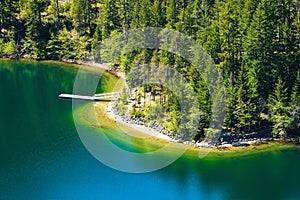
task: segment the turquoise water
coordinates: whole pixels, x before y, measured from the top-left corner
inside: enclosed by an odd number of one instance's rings
[[[0,103],[0,199],[300,199],[300,154],[300,150],[276,151],[253,156],[241,157],[234,157],[230,159],[210,160],[194,160],[183,157],[168,167],[158,171],[144,174],[130,174],[117,171],[102,164],[89,154],[81,142],[75,128],[72,113],[72,101],[58,99],[57,95],[62,92],[71,93],[77,70],[71,67],[51,63],[0,61],[0,90],[1,94]]]

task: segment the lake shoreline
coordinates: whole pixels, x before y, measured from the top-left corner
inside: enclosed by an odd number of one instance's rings
[[[280,140],[276,140],[268,142],[260,143],[254,143],[248,146],[240,147],[233,147],[219,148],[215,147],[211,148],[201,147],[196,147],[193,145],[189,145],[177,142],[163,138],[149,135],[145,132],[141,133],[132,126],[127,126],[127,124],[111,118],[109,113],[107,114],[108,107],[108,103],[96,102],[94,106],[95,107],[96,115],[100,123],[101,119],[100,127],[107,128],[120,129],[126,136],[137,139],[137,144],[131,144],[133,145],[137,145],[138,149],[140,142],[147,142],[148,145],[154,146],[154,149],[158,149],[163,147],[171,142],[176,144],[180,148],[186,148],[185,157],[192,159],[199,159],[199,153],[209,151],[205,159],[213,160],[218,159],[230,159],[234,157],[244,157],[257,155],[257,154],[280,151],[285,151],[293,149],[299,149],[300,147],[294,143],[290,141]],[[126,143],[132,143],[132,140],[128,141],[121,138],[116,138]],[[107,118],[103,121],[104,116]]]
[[[109,67],[110,63],[103,63],[87,62],[79,60],[72,60],[64,59],[60,60],[42,59],[24,58],[26,57],[14,58],[0,57],[0,60],[11,61],[25,61],[44,62],[49,62],[61,64],[66,64],[75,66],[79,68],[83,66],[93,67],[96,68],[101,69],[105,71],[118,78],[122,78],[125,76],[117,69],[118,70],[114,70]]]
[[[299,143],[299,138],[291,139],[287,140],[281,139],[274,139],[270,141],[266,141],[265,138],[257,138],[257,142],[250,142],[250,144],[246,146],[234,146],[230,145],[218,146],[210,146],[213,152],[222,152],[231,153],[247,151],[260,146],[265,149],[269,146],[273,146],[273,144],[278,144],[278,147],[281,148],[286,145],[291,146],[291,145],[297,147]],[[186,145],[193,149],[193,150],[200,151],[201,148],[206,148],[208,147],[198,146],[195,143],[183,141],[183,142],[174,141],[174,139],[168,136],[148,127],[144,127],[140,125],[130,124],[123,120],[125,119],[120,119],[120,116],[117,116],[116,113],[112,114],[112,112],[108,114],[109,108],[111,111],[112,105],[108,105],[106,109],[106,115],[114,121],[116,121],[137,130],[143,130],[144,134],[148,135],[151,137],[155,137],[159,140],[165,140],[165,141],[178,143],[178,145]],[[118,78],[124,78],[124,75],[119,72],[115,72],[111,70],[106,64],[102,64],[83,62],[72,62],[65,60],[58,61],[54,60],[39,60],[27,58],[12,59],[8,58],[0,58],[0,60],[12,61],[16,60],[17,61],[24,61],[47,62],[51,62],[61,64],[66,64],[74,67],[75,66],[79,68],[82,66],[92,67],[96,68],[101,69]],[[154,133],[149,132],[154,130]],[[140,129],[135,128],[139,127]]]
[[[177,138],[167,135],[162,131],[146,125],[140,121],[136,120],[129,119],[124,115],[120,115],[113,105],[113,102],[110,102],[107,106],[106,110],[106,114],[108,117],[116,122],[121,123],[134,129],[135,129],[151,136],[155,136],[158,138],[184,145],[197,148],[199,149],[204,148],[219,149],[217,150],[226,149],[230,149],[234,152],[234,149],[245,149],[254,147],[261,146],[273,143],[279,143],[286,144],[299,145],[299,138],[282,139],[278,138],[258,138],[241,141],[238,141],[230,143],[225,143],[217,145],[210,144],[207,142],[200,142],[180,140]]]
[[[133,121],[127,122],[129,121],[125,120],[123,116],[118,115],[115,111],[116,110],[114,106],[113,105],[113,101],[112,101],[108,103],[106,113],[109,118],[119,123],[121,123],[136,130],[148,135],[151,137],[155,137],[166,140],[171,141],[173,141],[174,140],[170,137],[158,131],[153,128],[148,126],[148,127],[141,124],[134,123]]]

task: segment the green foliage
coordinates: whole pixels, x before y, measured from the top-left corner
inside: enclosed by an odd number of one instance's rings
[[[211,128],[207,128],[204,133],[205,137],[209,139],[212,139],[216,138],[217,135],[221,133],[220,132],[218,129]]]
[[[3,40],[4,39],[0,39],[0,54],[1,56],[4,52],[5,44]]]
[[[130,112],[131,115],[137,118],[144,118],[145,116],[145,115],[142,109],[137,109],[134,107]]]
[[[295,81],[294,85],[292,89],[291,100],[291,107],[293,119],[293,125],[294,129],[298,130],[299,132],[300,126],[300,70],[298,70],[297,77]]]
[[[3,53],[7,55],[16,54],[17,52],[17,47],[14,41],[11,41],[5,44],[3,49]]]
[[[121,103],[117,105],[117,109],[119,114],[121,115],[125,115],[127,113],[128,109],[129,108],[125,105]]]
[[[146,109],[147,113],[147,120],[150,121],[156,121],[162,124],[164,119],[164,110],[163,106],[159,104],[154,104],[156,105],[151,105]]]
[[[291,125],[292,120],[291,115],[291,110],[289,106],[287,104],[288,95],[287,94],[287,88],[286,88],[284,83],[281,78],[279,78],[275,89],[271,95],[270,93],[268,107],[270,111],[271,116],[271,120],[273,125],[272,133],[277,136],[281,137],[286,136],[287,132]]]
[[[265,127],[266,131],[271,125],[274,135],[284,135],[299,129],[299,74],[300,46],[300,21],[299,2],[288,0],[217,0],[213,1],[203,0],[104,0],[76,0],[63,2],[56,0],[7,0],[0,3],[0,56],[25,55],[35,58],[80,60],[85,58],[88,53],[112,35],[119,32],[123,32],[125,43],[128,38],[128,30],[136,28],[151,26],[173,29],[185,33],[202,45],[215,62],[223,77],[226,94],[226,112],[225,127],[243,133],[249,133]],[[187,111],[187,116],[181,116],[179,103],[166,88],[161,95],[168,100],[161,105],[166,111],[164,126],[171,130],[195,131],[195,127],[208,128],[211,117],[219,118],[211,115],[211,108],[218,105],[211,105],[213,97],[216,101],[219,94],[209,94],[204,77],[197,72],[196,68],[180,57],[161,50],[141,49],[121,56],[116,62],[121,65],[121,70],[128,74],[133,66],[152,62],[158,64],[163,64],[175,69],[187,79],[195,91],[199,106]],[[147,110],[135,109],[135,115],[147,115]],[[172,38],[169,45],[174,45],[178,38]],[[98,61],[104,59],[105,55],[97,55]],[[195,122],[196,115],[200,116],[200,122]],[[188,123],[180,124],[181,118]],[[141,81],[141,77],[136,77],[136,81]],[[187,101],[191,100],[192,96],[187,96]],[[294,123],[290,127],[290,117]],[[265,118],[269,113],[271,118]]]
[[[50,0],[40,0],[36,1],[32,0],[28,0],[25,4],[23,15],[22,17],[26,20],[25,24],[26,28],[25,33],[25,37],[22,41],[23,45],[23,51],[28,54],[29,54],[34,58],[40,58],[45,56],[45,52],[44,52],[46,45],[46,41],[48,38],[48,34],[42,19],[43,18],[42,14],[46,9],[50,3]]]
[[[51,39],[49,40],[46,48],[48,53],[48,57],[54,56],[60,59],[60,58],[69,59],[75,59],[79,60],[84,58],[87,56],[88,52],[87,45],[88,47],[88,41],[87,43],[88,37],[86,36],[81,36],[74,30],[71,32],[64,28],[56,34],[52,34]]]
[[[163,5],[163,1],[161,0],[154,0],[153,4],[151,8],[151,13],[150,22],[151,26],[155,27],[159,27],[164,25],[165,17],[165,11],[162,5]]]
[[[292,89],[291,102],[292,105],[300,106],[300,95],[299,97],[300,93],[300,70],[298,70],[296,79],[295,81]]]
[[[120,100],[122,104],[127,105],[128,104],[128,100],[127,102],[128,99],[128,96],[126,91],[125,88],[124,88],[121,94]]]

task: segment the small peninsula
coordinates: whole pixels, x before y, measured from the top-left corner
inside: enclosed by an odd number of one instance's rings
[[[157,27],[180,32],[201,45],[214,62],[222,78],[226,97],[225,116],[221,140],[211,145],[219,146],[231,144],[242,145],[262,139],[267,141],[280,139],[297,141],[300,134],[300,34],[300,23],[299,4],[294,1],[249,0],[243,1],[226,0],[222,1],[168,1],[164,0],[122,1],[80,1],[46,0],[32,1],[8,0],[0,6],[0,57],[13,59],[28,58],[39,60],[53,60],[80,63],[91,54],[97,58],[96,62],[102,63],[101,58],[106,56],[104,51],[100,56],[98,51],[107,39],[120,33],[126,42],[130,30],[149,27]],[[196,142],[214,135],[214,130],[209,129],[213,105],[210,96],[205,79],[197,70],[197,66],[194,66],[182,57],[161,49],[151,49],[146,48],[135,50],[122,55],[111,62],[110,70],[119,69],[128,76],[134,67],[150,63],[157,65],[165,65],[182,75],[193,89],[194,95],[186,96],[188,101],[195,97],[199,105],[196,109],[199,121],[191,123],[179,123],[182,118],[194,118],[194,110],[189,110],[186,114],[182,115],[177,97],[162,83],[155,84],[140,82],[139,77],[135,77],[140,84],[129,91],[129,96],[125,98],[116,105],[119,114],[123,115],[125,110],[136,120],[142,121],[146,126],[155,126],[173,139],[183,142]],[[176,47],[177,37],[171,39],[169,45]],[[154,110],[156,114],[157,123],[152,122]],[[188,46],[184,50],[191,53],[192,47]],[[193,134],[182,133],[187,132],[191,131]]]

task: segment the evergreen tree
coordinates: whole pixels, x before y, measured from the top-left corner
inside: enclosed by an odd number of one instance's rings
[[[244,47],[247,54],[247,59],[251,60],[261,67],[260,73],[259,75],[260,79],[259,80],[261,88],[260,89],[260,95],[265,98],[267,98],[269,93],[273,90],[273,87],[278,71],[274,62],[276,59],[274,54],[275,50],[274,51],[275,46],[274,43],[275,37],[276,21],[273,1],[267,0],[262,0],[258,6],[253,16],[252,22],[247,32],[247,36]]]
[[[139,14],[138,27],[140,28],[144,27],[148,27],[150,25],[151,11],[152,4],[150,0],[141,0],[140,3]]]
[[[101,31],[102,41],[107,38],[112,34],[112,32],[120,30],[122,26],[120,21],[119,18],[118,8],[116,6],[116,0],[108,0],[106,1],[105,1],[101,8],[100,13],[100,22],[99,26],[101,27]]]
[[[193,12],[191,15],[193,21],[193,28],[196,35],[197,42],[204,46],[205,48],[205,44],[210,36],[211,32],[212,24],[211,24],[213,20],[211,18],[211,8],[209,5],[209,1],[207,0],[202,0],[204,1],[199,0],[195,0],[193,4]]]
[[[246,91],[246,74],[243,68],[240,71],[237,82],[234,88],[231,92],[234,94],[230,97],[236,101],[230,102],[229,103],[227,110],[230,108],[231,113],[230,113],[226,115],[230,115],[231,118],[229,119],[233,128],[237,130],[238,132],[245,133],[245,127],[250,116],[247,110],[247,106]],[[236,103],[233,106],[232,103]]]
[[[6,1],[1,1],[0,8],[0,38],[4,37],[3,32],[5,30],[12,31],[13,28],[17,28],[15,27],[17,24],[16,17],[15,13],[19,12],[19,7],[18,9],[19,1],[20,0],[4,0]]]
[[[240,16],[238,8],[243,8],[239,1],[233,0],[235,1],[229,1],[225,3],[220,5],[221,9],[220,8],[219,19],[216,24],[218,25],[221,44],[221,51],[218,55],[220,59],[219,68],[223,74],[224,80],[227,81],[231,72],[236,72],[239,68],[241,64],[241,33],[240,28],[238,25]]]
[[[71,10],[72,15],[73,19],[73,24],[75,28],[78,33],[83,34],[88,33],[86,34],[92,35],[93,33],[93,28],[91,20],[96,16],[96,10],[95,5],[97,1],[95,0],[73,0]]]
[[[297,130],[298,129],[300,128],[300,70],[298,70],[297,77],[295,81],[294,85],[292,89],[291,101],[291,105],[293,120],[293,128]]]
[[[26,34],[25,38],[23,42],[23,51],[30,54],[31,55],[36,58],[43,57],[45,52],[46,42],[49,36],[47,30],[42,21],[42,11],[43,13],[51,1],[47,0],[37,0],[39,1],[32,0],[28,0],[26,6],[25,4],[24,16],[23,16],[26,20],[26,30],[25,34]]]
[[[288,98],[288,95],[287,88],[281,78],[279,78],[276,84],[276,86],[274,90],[270,95],[268,101],[268,106],[270,113],[272,125],[272,132],[275,136],[280,137],[278,136],[283,137],[287,135],[288,130],[291,126],[292,121],[291,114],[291,109],[288,104],[287,102]]]
[[[167,1],[166,8],[166,19],[167,23],[166,27],[172,29],[176,28],[175,27],[176,22],[177,24],[177,18],[179,10],[177,8],[177,4],[175,0],[169,0],[171,1]]]
[[[165,14],[165,9],[163,4],[163,0],[154,0],[153,4],[151,8],[151,12],[150,23],[152,27],[163,27],[165,23],[165,18],[164,20]]]

